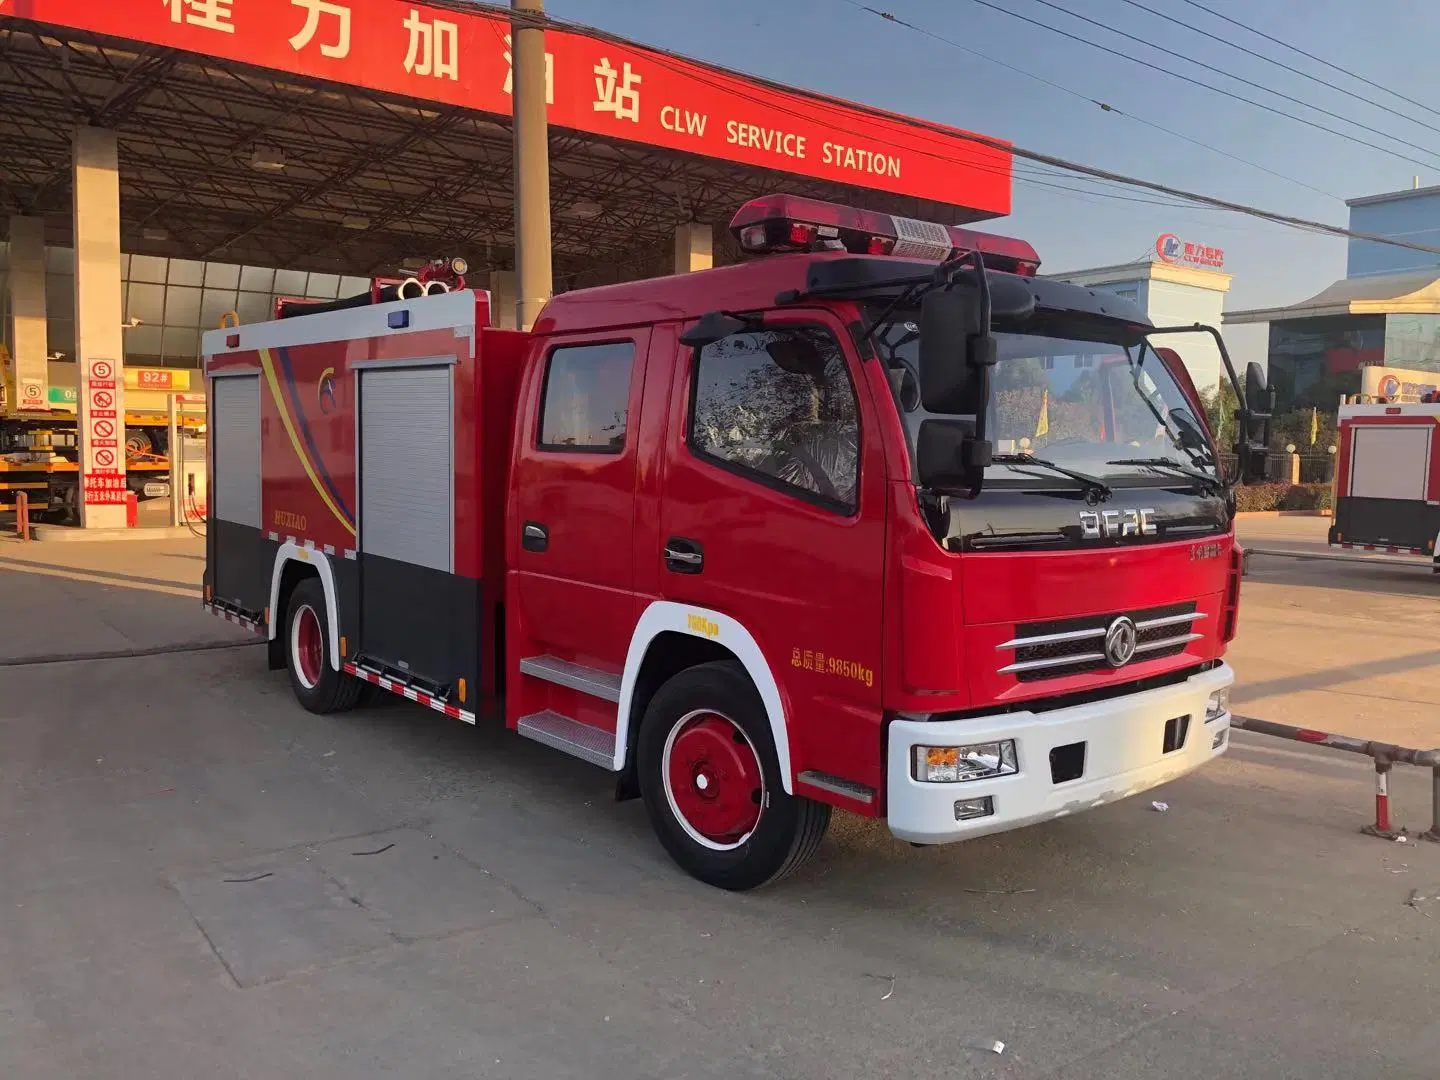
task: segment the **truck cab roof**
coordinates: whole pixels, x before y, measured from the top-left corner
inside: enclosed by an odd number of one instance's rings
[[[546,304],[532,330],[539,335],[565,334],[694,319],[717,309],[740,311],[764,310],[809,299],[853,299],[894,297],[901,288],[931,276],[937,263],[887,256],[868,256],[838,251],[771,255],[720,268],[583,289],[556,295]],[[1140,334],[1152,325],[1138,305],[1113,293],[1040,277],[1005,274],[1019,279],[1031,290],[1041,311],[1118,321]],[[1005,271],[989,270],[992,277]]]

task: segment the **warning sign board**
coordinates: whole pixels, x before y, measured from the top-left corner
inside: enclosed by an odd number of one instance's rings
[[[45,385],[43,381],[30,379],[21,379],[18,394],[18,408],[22,410],[44,411],[48,410]]]
[[[85,473],[83,485],[83,495],[85,503],[89,505],[124,505],[126,501],[127,484],[124,476],[111,474]]]
[[[85,362],[83,385],[80,396],[84,468],[82,490],[85,506],[123,505],[127,499],[123,443],[124,433],[121,371],[118,362],[104,358],[93,358]]]

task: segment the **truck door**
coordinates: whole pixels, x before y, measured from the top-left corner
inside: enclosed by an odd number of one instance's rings
[[[809,770],[880,789],[880,685],[886,505],[885,466],[872,399],[848,334],[830,311],[788,311],[767,316],[764,330],[737,334],[681,356],[667,431],[662,514],[661,589],[666,599],[715,610],[739,620],[757,642],[788,701],[791,758],[796,774]]]
[[[520,686],[507,686],[507,716],[522,732],[608,766],[609,754],[596,730],[613,741],[620,675],[638,613],[634,587],[634,527],[641,400],[650,330],[645,328],[595,335],[552,338],[542,362],[532,366],[525,379],[507,526],[512,568],[507,596],[507,671],[520,674]]]

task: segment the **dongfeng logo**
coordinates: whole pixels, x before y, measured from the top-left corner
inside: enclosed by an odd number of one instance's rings
[[[1079,515],[1082,539],[1089,540],[1109,538],[1122,538],[1156,536],[1159,529],[1153,519],[1156,512],[1153,508],[1123,510],[1081,511]]]
[[[1105,658],[1109,665],[1115,668],[1123,667],[1133,659],[1137,646],[1137,626],[1128,616],[1122,615],[1113,620],[1106,631],[1105,642]]]

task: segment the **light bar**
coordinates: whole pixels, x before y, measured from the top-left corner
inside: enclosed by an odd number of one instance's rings
[[[781,194],[762,197],[742,205],[729,226],[742,250],[750,254],[771,254],[828,250],[939,262],[979,249],[988,268],[1029,276],[1036,274],[1041,260],[1033,247],[1022,240],[795,196]]]

